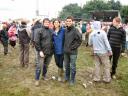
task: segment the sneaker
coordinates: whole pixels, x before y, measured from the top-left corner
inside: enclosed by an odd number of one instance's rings
[[[113,74],[112,79],[116,79],[116,76],[114,75]]]
[[[43,80],[47,81],[50,80],[46,77],[42,77]]]
[[[58,81],[61,82],[62,80],[62,78],[60,77],[58,77]]]
[[[56,80],[56,77],[54,76],[52,76],[52,80]]]
[[[36,80],[35,82],[35,86],[39,86],[39,80]]]
[[[71,86],[74,86],[76,84],[72,81],[71,80],[69,85]]]

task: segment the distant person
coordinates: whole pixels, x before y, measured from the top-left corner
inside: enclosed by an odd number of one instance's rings
[[[86,23],[83,22],[81,26],[82,36],[82,40],[85,41],[86,28]]]
[[[95,67],[93,81],[97,82],[101,81],[101,66],[103,66],[103,81],[107,83],[109,83],[111,81],[110,68],[111,68],[110,63],[109,56],[113,54],[112,53],[110,45],[108,41],[106,32],[105,31],[101,29],[101,23],[98,21],[94,21],[93,25],[94,29],[92,33],[90,34],[89,41],[89,45],[93,47],[92,48],[94,55]]]
[[[112,59],[112,69],[111,76],[113,79],[117,79],[116,78],[115,74],[116,76],[116,70],[118,62],[120,55],[121,52],[124,52],[125,48],[126,37],[126,33],[124,29],[122,29],[124,28],[120,26],[121,22],[121,19],[119,17],[115,17],[117,18],[114,18],[111,26],[108,32],[108,38],[110,45],[112,49],[113,54],[110,58],[111,61]]]
[[[26,69],[29,65],[29,51],[30,37],[30,31],[27,27],[27,23],[24,19],[22,22],[21,20],[21,24],[18,30],[19,43],[20,47],[20,63],[21,67],[26,67]]]
[[[63,67],[64,53],[64,38],[65,30],[62,26],[61,28],[61,21],[57,19],[53,21],[53,30],[54,30],[53,34],[53,38],[54,52],[55,61],[58,68],[58,81],[62,81],[63,73]]]
[[[85,41],[86,39],[86,48],[88,46],[89,36],[92,31],[91,24],[89,23],[87,23],[86,28]]]
[[[4,55],[7,55],[8,53],[8,28],[7,24],[3,23],[2,26],[2,30],[0,32],[0,36],[1,42],[4,48]]]
[[[38,52],[39,62],[39,64],[38,62],[36,66],[35,77],[36,82],[35,80],[35,86],[39,86],[40,75],[42,72],[42,76],[43,80],[48,80],[47,76],[48,66],[49,65],[52,58],[53,52],[53,46],[52,35],[53,31],[49,28],[50,20],[47,18],[46,17],[43,21],[43,27],[41,29],[37,30],[37,33],[35,39],[35,47]]]
[[[126,51],[128,57],[128,22],[126,26],[125,25],[126,37]]]
[[[14,24],[9,28],[8,32],[9,40],[9,44],[14,48],[15,47],[17,38],[16,34],[17,28],[16,30],[16,25]]]
[[[65,72],[65,82],[69,81],[68,82],[71,84],[69,85],[73,85],[75,84],[76,68],[76,63],[78,51],[78,47],[80,46],[82,41],[82,37],[79,31],[77,31],[79,30],[75,28],[73,24],[73,20],[74,20],[72,16],[68,16],[70,17],[67,17],[66,22],[67,27],[65,33],[64,49],[64,56]]]

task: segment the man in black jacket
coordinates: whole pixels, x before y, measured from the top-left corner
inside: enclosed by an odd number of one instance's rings
[[[65,33],[64,49],[64,55],[65,71],[65,81],[69,81],[70,83],[70,85],[74,85],[75,81],[76,67],[76,62],[78,50],[78,48],[80,45],[82,41],[82,36],[78,30],[79,29],[76,29],[73,25],[73,18],[74,17],[70,16],[68,17],[67,17],[66,21],[67,27]]]
[[[36,80],[35,85],[38,86],[39,84],[40,75],[41,71],[41,68],[43,68],[42,76],[44,80],[48,80],[46,78],[47,69],[52,57],[53,51],[52,36],[52,32],[49,28],[49,26],[50,20],[47,18],[46,17],[43,21],[43,27],[39,29],[35,30],[37,31],[36,36],[34,42],[35,40],[35,47],[38,52],[38,57],[39,63],[37,63],[36,68],[36,74],[35,78]]]
[[[116,70],[118,62],[118,60],[120,56],[121,51],[124,52],[125,48],[126,34],[126,33],[122,27],[120,25],[121,21],[120,18],[117,17],[113,19],[113,24],[110,28],[108,32],[108,38],[110,45],[111,46],[113,55],[114,56],[112,56],[110,57],[110,61],[112,57],[113,57],[112,65],[112,69],[111,76],[114,80],[116,78],[115,73],[116,75]]]

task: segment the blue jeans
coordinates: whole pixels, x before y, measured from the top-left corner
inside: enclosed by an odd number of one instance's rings
[[[44,58],[40,57],[39,52],[37,52],[37,56],[38,60],[37,58],[38,62],[36,62],[36,67],[35,76],[35,80],[39,80],[40,78],[41,70],[42,72],[42,76],[45,77],[46,77],[46,73],[47,73],[48,66],[52,58],[52,55],[45,55],[45,57]]]
[[[73,55],[65,53],[64,56],[65,72],[65,80],[69,81],[74,83],[75,82],[76,68],[76,63],[77,55]]]

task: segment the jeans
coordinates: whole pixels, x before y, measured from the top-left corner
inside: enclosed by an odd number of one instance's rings
[[[75,82],[76,68],[76,63],[77,55],[74,55],[65,53],[64,56],[65,72],[65,80],[69,81],[74,83]]]
[[[57,67],[63,69],[63,61],[64,59],[63,54],[54,54],[54,56]]]
[[[38,62],[36,62],[36,65],[35,78],[37,80],[41,79],[40,78],[41,70],[42,72],[42,76],[45,77],[46,77],[46,73],[47,73],[48,66],[52,58],[52,55],[45,55],[45,57],[44,58],[40,57],[39,52],[37,53],[38,55],[37,56],[38,60],[37,58]]]
[[[39,61],[39,53],[34,47],[35,59],[35,65],[38,65]]]

